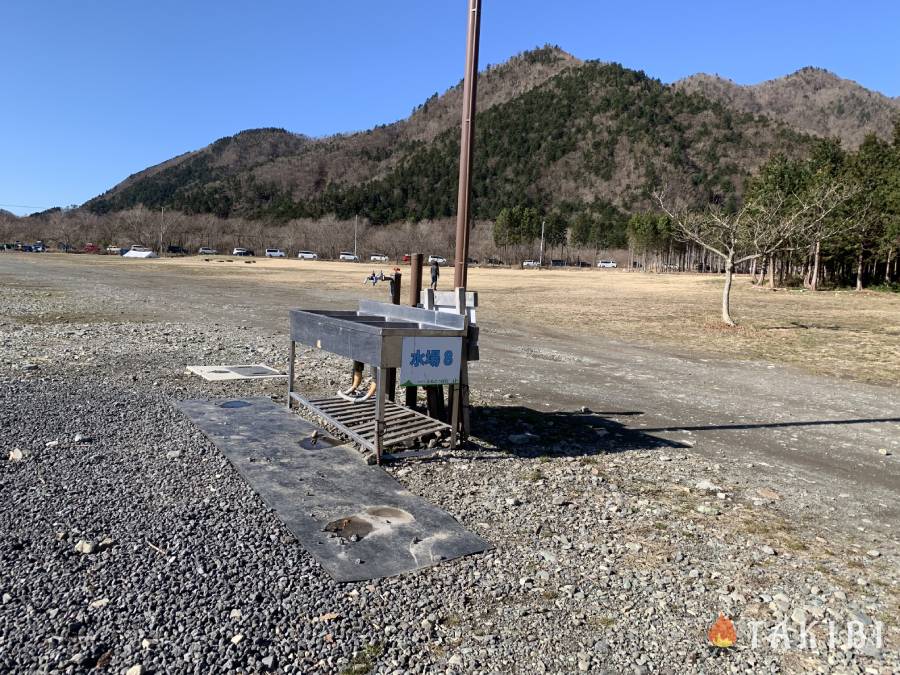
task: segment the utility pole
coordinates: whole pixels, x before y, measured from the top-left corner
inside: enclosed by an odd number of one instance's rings
[[[354,234],[354,256],[358,256],[357,250],[358,228],[358,213],[355,217]]]
[[[542,220],[541,231],[540,253],[539,260],[539,268],[543,267],[544,244],[545,228],[545,220]]]
[[[471,176],[470,171],[473,152],[474,125],[475,119],[481,4],[481,0],[469,0],[469,12],[467,30],[466,66],[463,89],[463,106],[461,130],[460,155],[454,279],[454,288],[465,287],[467,282],[467,261],[469,246],[469,239]]]
[[[159,255],[162,256],[164,251],[162,249],[163,245],[164,221],[164,207],[161,207],[161,215],[159,235]]]

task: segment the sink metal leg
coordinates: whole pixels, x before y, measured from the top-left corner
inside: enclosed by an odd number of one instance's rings
[[[377,464],[381,463],[383,444],[383,440],[385,429],[385,414],[386,374],[384,369],[380,367],[376,369],[376,392],[375,415],[375,447]]]
[[[294,389],[295,363],[295,358],[296,344],[294,340],[290,340],[290,344],[288,370],[287,385],[287,408],[290,410],[292,406],[292,394]]]

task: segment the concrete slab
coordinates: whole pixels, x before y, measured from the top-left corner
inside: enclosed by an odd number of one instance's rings
[[[298,540],[335,580],[345,582],[393,576],[489,549],[490,543],[465,529],[451,515],[408,491],[380,467],[367,465],[358,451],[329,437],[326,432],[266,398],[208,400],[185,400],[176,404],[225,455],[268,506],[272,508]]]
[[[278,378],[286,377],[286,375],[277,370],[263,364],[255,364],[251,365],[194,366],[187,366],[187,370],[199,376],[208,381],[221,381],[245,379],[255,379]]]

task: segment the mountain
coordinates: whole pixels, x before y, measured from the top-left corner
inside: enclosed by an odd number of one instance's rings
[[[671,86],[616,64],[579,60],[554,46],[520,54],[501,66],[491,67],[480,75],[473,178],[475,217],[493,218],[502,207],[520,204],[571,212],[586,209],[633,211],[651,206],[651,192],[664,186],[675,195],[695,203],[736,201],[748,176],[776,151],[795,156],[805,154],[813,140],[809,134],[825,135],[786,113],[788,93],[749,99],[740,86],[703,75]],[[456,209],[461,83],[439,96],[435,94],[415,109],[407,119],[362,132],[315,139],[278,129],[247,130],[138,173],[84,205],[98,214],[143,204],[152,208],[164,206],[185,211],[282,219],[336,214],[343,219],[359,213],[376,223],[451,216]],[[801,70],[774,91],[823,91],[814,81],[835,77]],[[848,119],[855,99],[844,97],[842,119]],[[878,94],[855,92],[860,102],[880,101]],[[858,128],[882,130],[870,121]]]
[[[697,74],[674,83],[678,90],[699,94],[718,101],[736,110],[755,115],[763,115],[783,123],[798,131],[818,136],[839,138],[847,149],[856,149],[867,134],[874,133],[884,138],[890,138],[893,130],[894,120],[900,117],[900,100],[867,89],[855,82],[841,78],[826,70],[807,66],[790,75],[753,85],[742,85],[715,75]]]

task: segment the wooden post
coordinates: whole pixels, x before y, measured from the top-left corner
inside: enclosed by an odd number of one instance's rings
[[[416,253],[411,255],[410,264],[411,264],[410,277],[409,305],[414,307],[419,304],[422,284],[423,253]],[[407,407],[415,409],[417,405],[418,390],[415,386],[405,387],[405,403]]]

